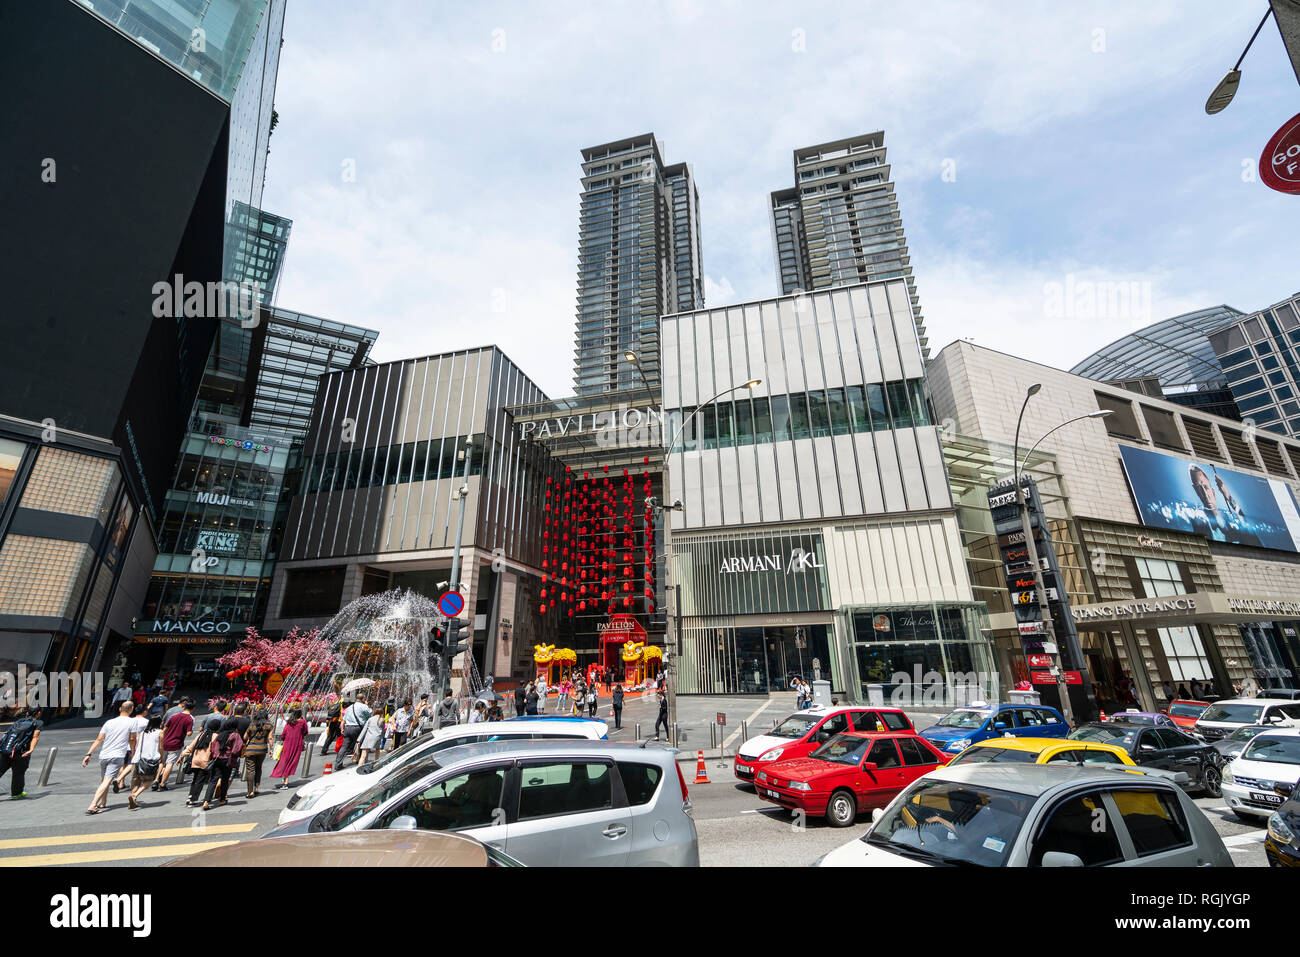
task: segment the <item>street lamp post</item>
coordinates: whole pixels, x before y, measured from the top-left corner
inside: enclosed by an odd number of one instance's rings
[[[1032,566],[1036,593],[1047,640],[1055,650],[1050,653],[1052,674],[1056,678],[1063,716],[1068,724],[1074,724],[1073,712],[1069,697],[1066,675],[1061,663],[1061,657],[1037,549],[1033,534],[1031,519],[1021,480],[1024,465],[1043,440],[1066,425],[1085,419],[1102,417],[1111,414],[1113,410],[1101,410],[1072,418],[1061,423],[1046,433],[1032,446],[1022,460],[1019,456],[1019,436],[1024,413],[1030,399],[1042,389],[1041,384],[1035,383],[1028,389],[1018,418],[1013,449],[1013,480],[1015,487],[1017,504],[1029,559]],[[1049,534],[1044,523],[1044,535]]]

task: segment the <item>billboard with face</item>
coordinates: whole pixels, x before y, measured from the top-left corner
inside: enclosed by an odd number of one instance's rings
[[[1213,541],[1300,552],[1300,510],[1290,489],[1282,481],[1254,476],[1226,467],[1122,445],[1121,457],[1143,525],[1196,533]]]

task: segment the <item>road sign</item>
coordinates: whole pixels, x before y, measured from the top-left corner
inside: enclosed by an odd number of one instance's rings
[[[716,723],[719,725],[725,726],[727,722],[726,721],[726,714],[722,712],[717,712],[715,718],[716,716]]]
[[[1031,654],[1027,656],[1029,668],[1047,668],[1051,666],[1052,662],[1050,655],[1040,654]]]
[[[438,603],[441,611],[449,617],[457,617],[464,608],[464,600],[460,593],[455,591],[448,591],[441,596]]]
[[[1031,671],[1031,682],[1034,684],[1057,684],[1057,679],[1048,671]],[[1081,673],[1077,671],[1064,671],[1066,684],[1071,685],[1082,685],[1082,680]]]
[[[1262,181],[1272,189],[1285,193],[1300,194],[1300,113],[1281,126],[1268,142],[1260,157],[1259,170]]]

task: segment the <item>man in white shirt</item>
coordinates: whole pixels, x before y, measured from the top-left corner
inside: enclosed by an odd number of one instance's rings
[[[118,716],[106,722],[81,763],[86,767],[96,749],[102,747],[100,754],[101,780],[86,814],[97,814],[107,803],[107,792],[110,784],[115,782],[127,759],[135,751],[137,744],[136,722],[131,716],[133,708],[132,702],[127,701],[120,703]]]
[[[547,693],[548,687],[545,677],[539,677],[537,683],[537,690],[540,714],[546,714],[546,709]]]
[[[358,695],[355,702],[344,709],[342,716],[342,723],[343,743],[336,760],[335,772],[342,770],[343,764],[353,751],[365,725],[369,720],[373,713],[367,704],[366,695]]]

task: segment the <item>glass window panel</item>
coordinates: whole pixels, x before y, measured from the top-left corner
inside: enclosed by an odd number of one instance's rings
[[[742,398],[734,403],[735,435],[735,442],[737,446],[745,446],[752,445],[755,440],[754,420],[753,411],[750,400],[746,398]]]
[[[803,394],[790,395],[790,417],[792,437],[796,439],[808,438],[811,433],[807,401],[807,397]]]
[[[886,384],[889,405],[892,415],[891,421],[894,428],[906,428],[912,425],[909,400],[904,382],[891,382]]]
[[[854,432],[870,431],[870,421],[866,406],[865,392],[861,386],[850,386],[845,389],[850,418],[851,427]]]
[[[875,383],[866,385],[868,405],[870,413],[872,430],[883,430],[889,428],[889,418],[886,404],[883,384]]]
[[[702,409],[699,415],[701,426],[701,448],[706,449],[713,449],[717,447],[717,423],[716,410],[714,406],[709,406]]]
[[[716,408],[717,432],[717,447],[722,448],[733,447],[734,440],[733,407],[731,403],[719,403]]]
[[[772,414],[769,399],[765,398],[754,398],[753,403],[753,422],[754,440],[758,443],[767,443],[772,441]]]
[[[912,399],[912,416],[914,425],[919,426],[931,424],[924,392],[924,381],[920,379],[907,380]]]
[[[771,409],[773,436],[773,441],[784,441],[792,438],[792,428],[789,398],[784,395],[773,395],[771,399]]]
[[[820,390],[808,392],[808,399],[810,410],[810,418],[813,436],[821,437],[830,435],[830,420],[825,393]]]
[[[827,397],[830,410],[830,422],[832,434],[837,435],[847,434],[851,429],[848,409],[845,399],[844,390],[839,388],[827,389]]]

